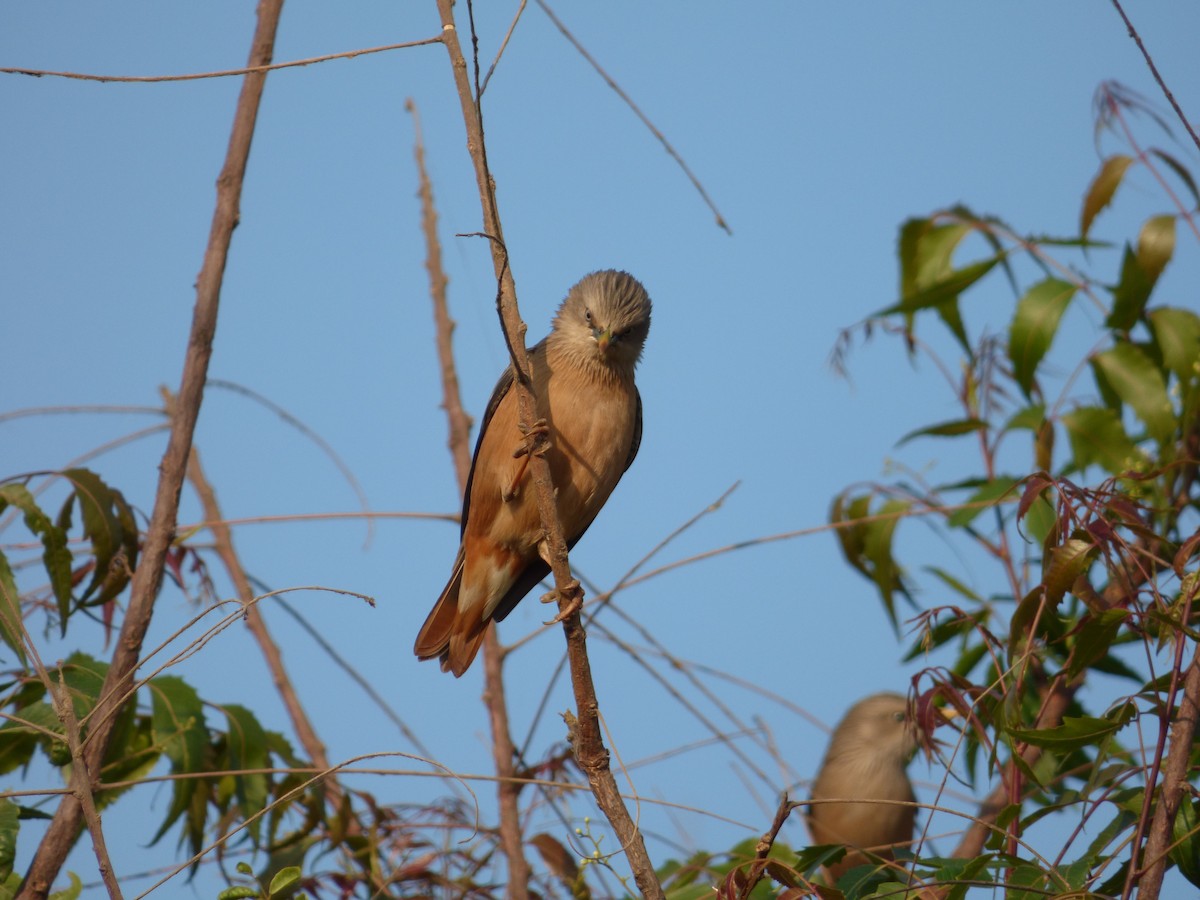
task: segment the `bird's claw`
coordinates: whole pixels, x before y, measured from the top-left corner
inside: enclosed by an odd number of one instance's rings
[[[560,623],[583,608],[583,593],[578,579],[572,579],[562,591],[554,590],[546,593],[539,599],[543,603],[558,602],[564,594],[568,599],[566,605],[562,607],[554,618],[544,623],[546,625],[552,625]]]
[[[513,457],[518,458],[529,455],[532,451],[540,455],[544,453],[547,445],[543,443],[535,451],[534,447],[539,436],[549,436],[550,429],[546,419],[540,418],[531,425],[527,425],[518,422],[518,427],[524,438],[523,442],[513,451]]]
[[[543,456],[548,448],[548,440],[543,440],[539,445],[537,437],[549,435],[549,426],[545,419],[539,419],[529,426],[519,423],[518,427],[524,436],[524,441],[511,453],[514,459],[523,459],[517,471],[507,488],[502,491],[502,499],[506,502],[511,502],[517,495],[526,472],[531,456]]]

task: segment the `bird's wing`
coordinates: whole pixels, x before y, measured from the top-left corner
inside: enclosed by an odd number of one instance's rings
[[[636,401],[636,410],[634,430],[631,444],[623,471],[627,471],[631,466],[635,459],[639,450],[642,437],[643,424],[642,409],[642,403],[640,394],[635,385],[634,390]]]
[[[505,369],[495,387],[485,411],[480,427],[465,488],[460,523],[460,541],[464,535],[468,519],[473,480],[479,451],[489,424],[496,410],[514,383],[514,373],[511,365]]]

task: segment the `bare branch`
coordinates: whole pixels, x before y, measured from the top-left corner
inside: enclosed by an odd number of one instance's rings
[[[84,760],[91,771],[100,771],[117,718],[112,714],[131,685],[162,579],[168,550],[174,536],[179,499],[201,401],[216,327],[222,278],[234,227],[238,222],[240,194],[265,79],[265,71],[246,74],[237,106],[226,158],[217,183],[217,201],[204,260],[197,282],[197,298],[168,445],[162,460],[154,507],[144,542],[142,557],[134,573],[129,603],[117,645],[95,709],[97,723],[89,738]],[[78,799],[69,795],[62,800],[30,866],[18,897],[27,900],[47,896],[78,834],[84,811]],[[249,60],[251,68],[270,65],[283,0],[261,0]]]
[[[546,439],[545,433],[537,434],[529,453],[529,467],[534,485],[561,611],[576,610],[562,620],[569,651],[578,722],[574,737],[575,757],[587,775],[595,797],[624,847],[636,881],[645,897],[664,897],[639,830],[621,801],[600,731],[597,702],[586,651],[586,638],[578,611],[581,590],[571,574],[547,459],[538,451]],[[530,388],[529,361],[524,344],[526,327],[521,319],[495,197],[495,185],[488,167],[481,108],[467,73],[467,62],[462,53],[450,0],[436,0],[443,27],[443,43],[447,49],[463,115],[469,149],[474,166],[482,206],[484,231],[488,234],[498,285],[498,307],[513,366],[520,420],[532,424],[537,406]]]
[[[301,67],[333,60],[354,58],[359,56],[438,43],[442,41],[441,35],[425,39],[342,52],[275,64],[252,65],[244,68],[198,73],[156,76],[116,76],[8,67],[0,67],[0,74],[15,74],[36,77],[53,77],[107,83],[166,83],[245,75],[263,75],[270,71],[295,67]]]
[[[1170,730],[1170,748],[1162,771],[1163,780],[1148,837],[1141,859],[1144,873],[1137,883],[1138,897],[1153,900],[1159,896],[1168,861],[1167,854],[1174,840],[1174,822],[1181,803],[1189,791],[1188,768],[1200,717],[1200,644],[1197,644],[1191,663],[1184,675],[1182,697]],[[1173,703],[1167,703],[1167,711],[1175,708]],[[1152,783],[1147,786],[1147,795],[1152,791]],[[1181,646],[1184,640],[1181,634],[1178,638]],[[1182,621],[1189,620],[1186,611]]]
[[[732,230],[698,179],[680,155],[666,138],[654,125],[631,98],[598,63],[566,27],[544,0],[535,0],[564,36],[628,106],[662,145],[668,154],[676,162],[693,185],[714,215],[716,224],[728,234],[732,234]]]
[[[259,647],[299,742],[316,767],[329,769],[329,762],[325,748],[302,705],[284,665],[279,647],[271,636],[258,604],[253,602],[255,594],[235,549],[230,528],[221,522],[222,514],[215,493],[202,468],[197,448],[193,447],[188,462],[187,477],[200,500],[206,518],[215,524],[208,526],[214,538],[216,551],[234,585],[237,596],[244,607],[245,623]],[[335,810],[340,803],[343,793],[336,779],[330,778],[326,784],[328,799]]]
[[[1155,80],[1174,111],[1195,144],[1200,150],[1200,139],[1159,72],[1154,62],[1137,31],[1118,0],[1112,0],[1114,6],[1123,20],[1130,36],[1135,42],[1143,56]]]
[[[437,216],[431,183],[425,166],[419,116],[415,103],[410,97],[405,106],[413,117],[415,138],[414,153],[419,175],[423,230],[427,248],[426,264],[434,310],[437,349],[441,370],[444,408],[449,422],[448,444],[455,467],[460,494],[465,493],[471,464],[469,439],[471,422],[462,405],[452,346],[454,323],[449,314],[446,291],[448,280],[441,263],[441,250],[436,228]],[[515,749],[511,735],[503,676],[504,656],[495,627],[489,627],[484,637],[484,699],[492,732],[492,748],[497,777],[500,841],[508,863],[508,897],[520,900],[529,896],[530,866],[524,854],[524,843],[518,803],[521,785],[515,778]]]
[[[479,89],[480,98],[485,92],[488,84],[498,65],[527,5],[527,0],[520,0],[519,6],[497,52],[496,56],[483,79]]]

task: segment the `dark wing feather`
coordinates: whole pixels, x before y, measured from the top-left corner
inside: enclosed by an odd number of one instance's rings
[[[630,449],[625,464],[625,472],[629,469],[637,456],[642,438],[643,425],[642,404],[640,394],[635,385],[634,390],[636,401],[636,413],[634,431]]]
[[[460,523],[460,541],[464,535],[469,513],[471,495],[476,463],[481,445],[488,426],[497,408],[514,383],[514,373],[511,364],[504,372],[498,381],[494,389],[485,411],[479,430],[466,483],[463,499]]]

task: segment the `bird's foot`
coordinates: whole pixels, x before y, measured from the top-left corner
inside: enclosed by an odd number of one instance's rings
[[[557,615],[552,619],[543,624],[548,625],[558,624],[583,608],[583,592],[578,579],[572,579],[562,591],[554,590],[543,595],[540,599],[542,603],[558,602],[565,596],[566,604],[561,607]]]
[[[548,448],[548,442],[543,440],[535,449],[539,436],[549,435],[549,426],[545,419],[539,419],[530,426],[518,425],[524,436],[523,442],[513,451],[513,458],[521,459],[521,463],[511,482],[502,492],[502,498],[504,502],[511,502],[518,495],[522,481],[526,473],[531,455],[543,456]]]
[[[549,435],[550,429],[546,419],[540,418],[531,425],[517,424],[523,436],[523,441],[513,452],[513,458],[527,457],[532,452],[540,455],[544,453],[547,446],[547,442],[542,442],[540,446],[535,447],[538,442],[538,438]]]

